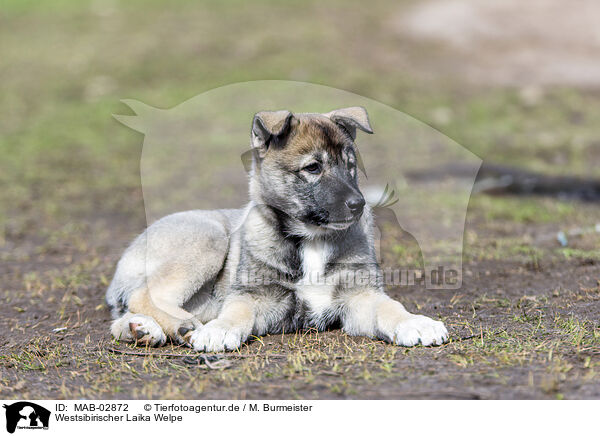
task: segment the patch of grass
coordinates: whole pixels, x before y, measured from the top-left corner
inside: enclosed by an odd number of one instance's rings
[[[572,248],[563,248],[559,250],[566,259],[575,259],[596,261],[600,261],[600,250],[598,249],[591,250],[587,250]]]
[[[520,223],[539,223],[560,222],[571,216],[575,211],[575,203],[557,201],[550,198],[508,196],[496,196],[492,197],[483,195],[477,195],[472,198],[470,206],[485,211],[485,219],[489,222],[508,221]]]
[[[66,346],[49,346],[48,342],[46,338],[36,338],[24,347],[18,352],[0,356],[0,365],[9,368],[16,368],[17,370],[46,372],[52,368],[57,368],[70,365],[69,351]]]
[[[566,318],[558,316],[554,321],[556,326],[563,334],[563,340],[567,341],[578,349],[582,347],[600,347],[600,325],[594,325],[593,322],[585,320],[583,321],[572,316]]]

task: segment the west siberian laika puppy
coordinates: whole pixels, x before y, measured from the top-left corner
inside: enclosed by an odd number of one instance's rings
[[[250,174],[250,202],[244,209],[207,211],[194,210],[170,215],[154,223],[129,246],[119,262],[106,296],[114,318],[111,329],[114,338],[151,345],[163,345],[168,337],[177,342],[186,342],[199,351],[235,350],[251,336],[285,332],[311,327],[321,330],[339,324],[347,334],[378,338],[403,346],[442,344],[449,337],[444,325],[425,316],[412,314],[385,294],[374,248],[372,216],[358,187],[357,158],[354,142],[357,129],[372,134],[366,110],[358,106],[321,114],[293,114],[287,111],[261,112],[255,115],[251,129],[252,167]]]

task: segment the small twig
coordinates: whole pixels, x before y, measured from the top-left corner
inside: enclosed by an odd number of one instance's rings
[[[213,355],[200,354],[200,355],[192,357],[193,356],[188,356],[183,359],[183,362],[189,365],[200,365],[204,364],[211,370],[221,369],[225,369],[231,366],[231,361],[226,359],[221,359]]]
[[[127,355],[144,357],[149,356],[172,358],[185,358],[189,357],[192,358],[198,355],[192,353],[188,354],[167,353],[159,352],[143,352],[123,350],[112,347],[106,347],[106,350],[115,354]],[[284,354],[267,354],[263,353],[253,354],[243,354],[234,353],[230,354],[221,354],[207,355],[209,356],[219,358],[249,358],[256,357],[279,358],[288,357]]]
[[[106,350],[115,354],[127,355],[144,357],[149,356],[153,356],[169,358],[182,358],[192,356],[192,354],[180,354],[172,353],[150,352],[141,352],[125,350],[121,350],[113,347],[107,347]]]
[[[332,376],[342,376],[343,374],[333,371],[325,370],[324,371],[320,371],[319,374],[323,375]]]
[[[144,357],[152,356],[154,357],[177,358],[181,358],[185,364],[192,365],[199,365],[203,364],[208,368],[212,370],[221,369],[225,369],[231,366],[230,360],[227,360],[224,355],[212,355],[200,354],[196,355],[188,354],[166,353],[146,352],[140,352],[125,350],[120,350],[113,347],[107,347],[107,351],[117,354]]]
[[[402,393],[402,398],[432,398],[466,400],[485,399],[484,395],[474,392],[469,392],[449,390],[442,390],[440,391],[411,391]]]
[[[27,327],[27,328],[32,329],[34,329],[38,327],[41,323],[49,318],[50,318],[50,314],[47,314],[41,318],[34,324]]]
[[[456,338],[451,338],[451,342],[458,342],[465,341],[480,337],[480,335],[478,334],[474,334],[472,335]]]

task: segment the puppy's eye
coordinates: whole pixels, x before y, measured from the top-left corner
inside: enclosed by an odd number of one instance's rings
[[[322,169],[320,164],[318,163],[313,163],[308,165],[303,168],[303,171],[305,171],[312,174],[320,174]]]

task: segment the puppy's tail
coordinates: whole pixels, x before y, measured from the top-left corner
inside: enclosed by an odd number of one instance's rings
[[[129,301],[134,291],[144,285],[144,280],[123,280],[117,267],[115,275],[106,292],[105,300],[111,312],[113,319],[117,319],[123,315],[128,311]]]

